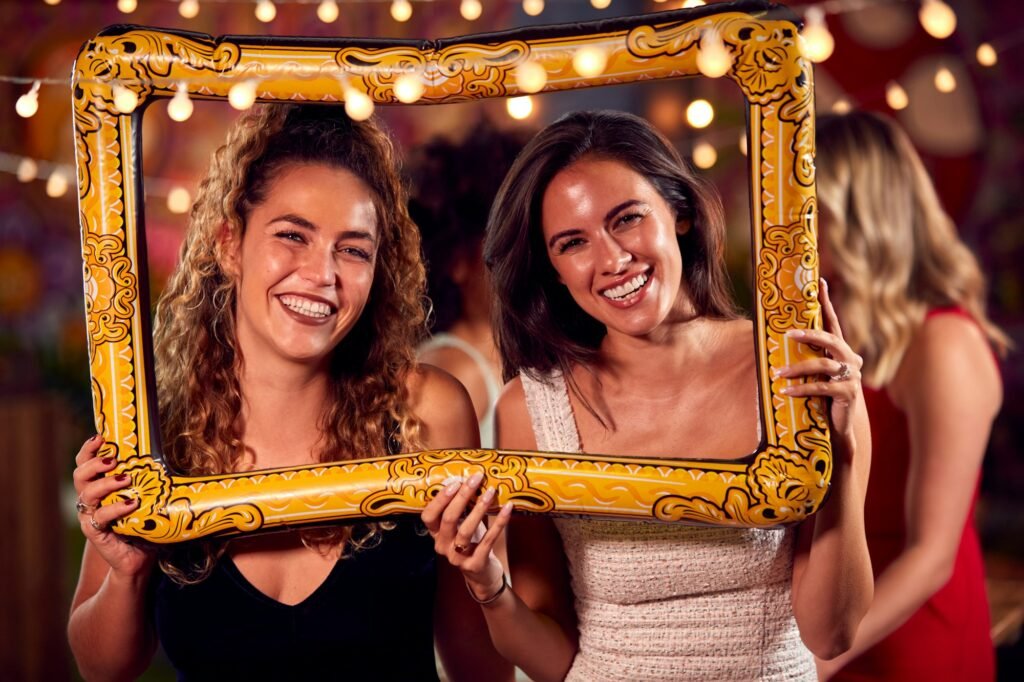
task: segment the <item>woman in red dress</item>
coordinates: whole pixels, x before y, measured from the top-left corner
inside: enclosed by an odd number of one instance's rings
[[[973,518],[980,468],[992,424],[1002,401],[1001,379],[994,352],[1005,352],[1009,340],[987,317],[984,308],[985,283],[977,261],[960,239],[908,137],[893,121],[872,113],[856,112],[819,119],[817,145],[818,193],[821,206],[822,270],[832,284],[849,343],[864,359],[864,389],[871,423],[874,455],[866,506],[866,525],[876,583],[873,601],[850,650],[836,659],[818,664],[821,680],[992,680],[994,667],[982,558]]]

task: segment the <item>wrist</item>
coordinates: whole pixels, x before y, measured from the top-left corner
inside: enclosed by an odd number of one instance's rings
[[[467,578],[465,580],[467,589],[472,599],[482,606],[492,604],[498,600],[509,587],[508,579],[503,570],[498,582],[487,587],[481,586]]]

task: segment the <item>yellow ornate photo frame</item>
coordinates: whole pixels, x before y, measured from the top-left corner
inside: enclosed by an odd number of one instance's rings
[[[419,512],[448,478],[482,470],[501,504],[511,500],[519,511],[754,527],[796,523],[816,511],[827,495],[832,466],[827,419],[820,400],[786,397],[778,391],[791,380],[772,378],[771,369],[791,364],[814,352],[784,336],[789,328],[820,328],[814,164],[813,84],[810,63],[801,56],[797,20],[789,11],[760,0],[744,1],[588,23],[544,26],[440,40],[404,41],[228,36],[218,37],[136,26],[109,27],[83,46],[74,69],[73,98],[87,325],[96,428],[105,438],[103,456],[114,455],[133,484],[104,502],[135,496],[140,508],[116,524],[115,532],[157,543]],[[353,88],[380,104],[398,104],[394,82],[404,73],[417,74],[424,88],[420,105],[520,95],[515,69],[528,60],[543,65],[548,77],[542,92],[699,75],[697,52],[711,30],[720,36],[734,61],[726,76],[739,87],[747,106],[755,292],[754,315],[762,440],[756,452],[737,460],[649,459],[582,454],[488,450],[430,451],[309,466],[199,477],[179,476],[166,468],[161,457],[151,351],[140,152],[141,118],[148,103],[173,96],[179,83],[186,83],[192,98],[225,100],[232,85],[256,79],[258,101],[300,100],[339,104]],[[608,61],[599,76],[583,77],[574,70],[573,56],[587,45],[602,50]],[[119,87],[136,94],[139,106],[130,114],[121,113],[114,102]]]

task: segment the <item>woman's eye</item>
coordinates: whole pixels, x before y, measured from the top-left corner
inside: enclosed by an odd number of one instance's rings
[[[617,226],[629,226],[638,223],[645,217],[646,213],[636,212],[632,212],[620,216],[616,223]]]
[[[563,241],[558,244],[557,253],[562,254],[583,244],[584,240],[580,238],[571,238]]]
[[[305,243],[304,237],[301,233],[294,231],[281,231],[276,234],[277,237],[288,241],[292,241],[300,243]]]
[[[339,252],[345,255],[351,256],[363,261],[369,262],[372,258],[372,254],[368,251],[359,247],[349,246],[346,246],[339,248]]]

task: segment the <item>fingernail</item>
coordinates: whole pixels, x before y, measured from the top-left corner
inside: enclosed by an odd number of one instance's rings
[[[482,482],[484,478],[483,473],[477,472],[470,477],[468,483],[471,488],[475,488],[479,486]]]
[[[127,480],[129,476],[125,473],[121,473],[114,476],[115,480],[119,482],[123,482]]]
[[[513,503],[510,501],[503,505],[499,515],[510,516],[513,509]]]
[[[101,459],[101,460],[104,465],[110,465],[114,463],[114,457],[112,456],[108,456]]]
[[[791,329],[786,332],[786,335],[791,338],[803,338],[806,334],[805,330],[799,329]]]
[[[778,392],[784,395],[789,395],[791,392],[791,387],[787,386],[785,386],[780,388]]]
[[[772,368],[772,374],[775,379],[787,376],[789,373],[789,367],[783,367],[779,368]]]
[[[130,499],[124,501],[124,506],[129,507],[134,506],[137,502],[138,501],[134,498],[130,498]]]
[[[90,443],[91,443],[95,441],[98,437],[99,439],[99,435],[98,433],[93,435],[86,441]]]
[[[485,491],[481,497],[481,499],[484,503],[488,503],[492,500],[495,495],[496,491],[494,487],[488,487]]]
[[[827,293],[829,289],[828,283],[826,279],[822,277],[821,280],[821,285],[822,287],[826,292]]]
[[[446,486],[444,491],[447,496],[454,496],[456,492],[461,488],[462,482],[460,481],[457,481],[450,483]]]

